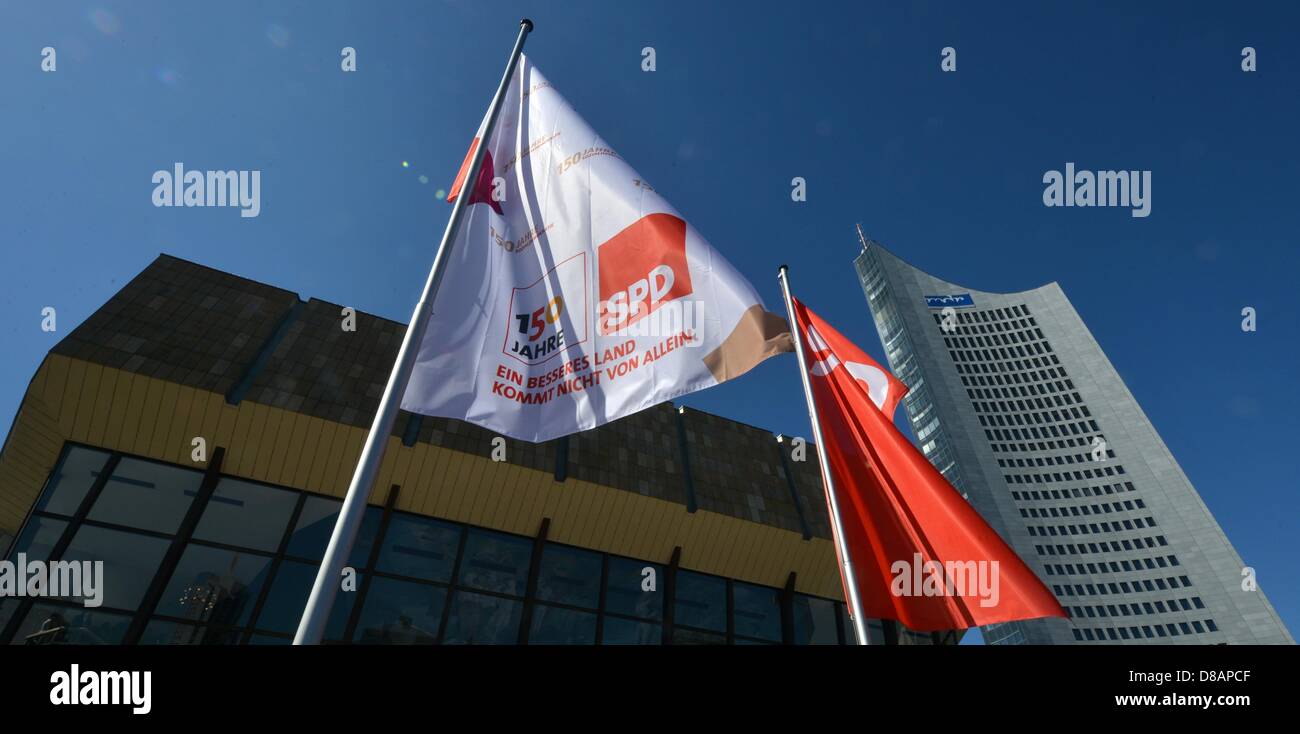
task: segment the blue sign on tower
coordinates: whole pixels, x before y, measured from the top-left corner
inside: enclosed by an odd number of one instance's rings
[[[959,308],[974,307],[972,296],[969,293],[961,294],[931,296],[929,295],[925,296],[929,308],[941,308],[950,307]]]

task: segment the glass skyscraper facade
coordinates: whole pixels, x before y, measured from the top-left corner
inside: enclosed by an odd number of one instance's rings
[[[911,388],[904,402],[913,432],[924,454],[1038,574],[1071,616],[995,625],[982,630],[989,644],[1164,643],[1295,643],[1260,588],[1243,588],[1243,562],[1057,283],[1018,293],[987,293],[944,281],[906,263],[878,243],[865,240],[854,265],[892,371]]]

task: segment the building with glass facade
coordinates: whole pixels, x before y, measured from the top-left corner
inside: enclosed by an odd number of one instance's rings
[[[987,293],[944,281],[906,263],[879,244],[865,240],[854,264],[892,371],[911,388],[904,401],[913,433],[927,457],[1050,587],[1071,616],[989,626],[982,631],[989,644],[1164,643],[1295,643],[1261,589],[1243,587],[1243,562],[1057,283],[1017,293]]]
[[[103,561],[103,604],[88,609],[79,599],[0,597],[0,644],[287,644],[292,637],[401,337],[403,325],[357,312],[355,330],[345,330],[342,307],[162,255],[53,349],[35,373],[0,454],[0,548],[10,560]],[[844,644],[852,633],[840,591],[815,455],[795,462],[788,443],[758,428],[664,404],[595,430],[538,445],[506,439],[504,460],[493,461],[494,434],[464,422],[401,414],[351,559],[354,587],[340,593],[325,636],[333,643],[674,644]],[[955,643],[956,635],[920,634],[873,622],[876,639],[916,644]]]

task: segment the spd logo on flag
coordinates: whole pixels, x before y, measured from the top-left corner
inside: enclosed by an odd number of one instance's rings
[[[598,248],[600,296],[598,311],[601,335],[625,329],[669,302],[693,293],[686,255],[686,227],[684,221],[672,215],[660,213],[641,218]]]

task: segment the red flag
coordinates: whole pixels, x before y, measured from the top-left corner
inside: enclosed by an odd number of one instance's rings
[[[495,175],[492,153],[489,149],[485,154],[477,183],[471,193],[470,204],[481,203],[487,203],[499,216],[503,213],[501,204],[492,197],[493,180]],[[447,202],[454,202],[462,190],[476,151],[481,142],[480,137],[475,137],[472,142],[447,198]]]
[[[851,557],[865,617],[896,620],[917,632],[956,629],[1048,616],[1067,616],[1063,608],[1034,573],[893,424],[891,414],[908,388],[799,301],[792,299],[804,347],[812,390],[843,525],[844,541]]]

